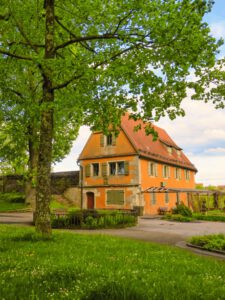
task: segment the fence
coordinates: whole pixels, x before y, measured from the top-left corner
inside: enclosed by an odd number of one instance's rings
[[[136,210],[112,211],[114,212],[101,212],[94,210],[83,210],[76,212],[71,212],[59,211],[52,213],[52,228],[68,228],[87,229],[110,228],[118,228],[132,226],[136,225],[138,216]]]

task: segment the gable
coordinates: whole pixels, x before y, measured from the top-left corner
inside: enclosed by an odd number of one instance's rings
[[[79,159],[89,159],[101,157],[116,156],[133,155],[137,153],[134,146],[132,144],[127,137],[123,131],[120,131],[118,137],[112,136],[112,139],[111,144],[106,143],[110,141],[109,137],[107,142],[107,137],[102,134],[102,132],[93,132],[89,138],[81,153],[79,157]]]

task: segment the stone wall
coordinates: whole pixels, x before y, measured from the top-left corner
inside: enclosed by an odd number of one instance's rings
[[[79,171],[71,171],[69,172],[60,172],[52,173],[51,176],[51,184],[52,194],[63,194],[67,189],[77,187],[79,186]],[[7,175],[5,176],[0,176],[0,192],[25,192],[25,184],[24,177],[21,175]]]

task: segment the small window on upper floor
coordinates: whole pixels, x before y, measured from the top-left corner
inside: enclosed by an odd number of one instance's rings
[[[167,146],[167,150],[169,154],[172,154],[172,150],[173,150],[171,146]]]
[[[92,166],[92,170],[93,176],[99,176],[99,163],[93,163]]]
[[[158,176],[158,167],[157,163],[151,162],[149,162],[149,175],[152,176],[156,176],[154,177]]]
[[[175,179],[176,179],[180,180],[181,178],[181,169],[179,168],[175,168],[174,171],[174,175]]]
[[[190,171],[189,170],[185,170],[184,174],[185,172],[185,180],[188,180],[186,181],[190,180]]]
[[[113,138],[112,134],[110,134],[106,136],[106,143],[109,147],[110,144],[111,146],[113,142]]]
[[[163,172],[163,177],[165,178],[169,178],[170,176],[170,167],[166,165],[163,165],[162,169],[163,167],[162,172],[163,170],[162,174]]]

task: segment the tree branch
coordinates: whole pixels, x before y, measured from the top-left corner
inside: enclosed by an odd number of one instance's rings
[[[62,44],[55,47],[56,52],[59,49],[67,47],[69,45],[79,42],[94,40],[107,39],[120,39],[118,35],[116,34],[108,33],[104,33],[106,34],[99,35],[87,36],[81,37],[77,37],[70,40]]]
[[[52,90],[58,90],[66,87],[75,80],[80,78],[82,77],[84,73],[82,73],[82,74],[71,77],[70,79],[65,82],[61,84],[59,84],[53,87]]]
[[[76,38],[78,37],[63,24],[62,23],[56,15],[55,19],[58,24],[59,24],[62,29],[63,29],[68,33],[74,38]],[[88,50],[94,53],[96,53],[96,51],[90,47],[87,43],[84,42],[80,42],[81,45]]]
[[[26,56],[21,55],[12,53],[6,50],[4,50],[0,49],[0,53],[2,54],[10,57],[19,59],[24,60],[32,61],[33,59],[33,58]]]

